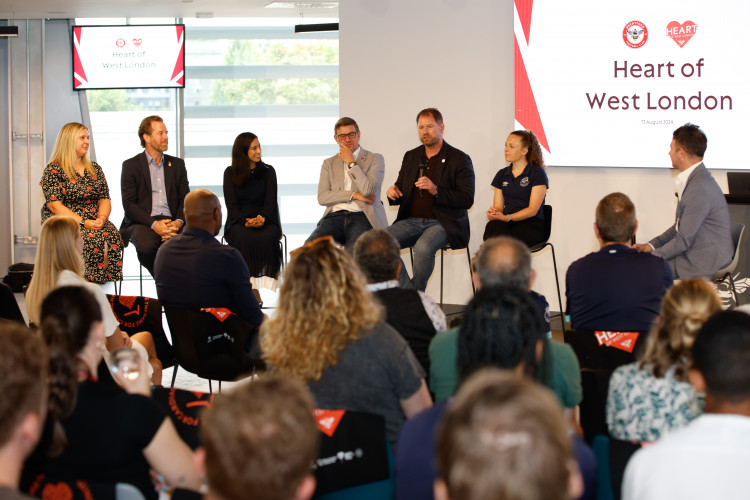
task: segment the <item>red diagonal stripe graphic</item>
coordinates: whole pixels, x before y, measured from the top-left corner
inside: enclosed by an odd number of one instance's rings
[[[515,114],[516,119],[525,129],[530,130],[535,133],[542,147],[551,152],[530,83],[517,40],[515,36]]]
[[[81,48],[81,35],[82,27],[74,27],[74,34],[75,40],[78,50],[74,50],[74,73],[79,76],[84,81],[80,81],[77,77],[75,86],[76,88],[82,84],[87,83],[87,79],[82,63],[80,59],[79,51]]]
[[[177,75],[183,72],[183,74],[177,82],[179,85],[183,85],[184,79],[184,40],[183,40],[180,47],[180,51],[177,58],[174,69],[171,79],[173,80]],[[176,33],[178,43],[182,39],[184,32],[184,26],[176,26]]]
[[[526,44],[529,45],[530,31],[530,25],[532,13],[533,0],[515,0],[515,4],[526,40]]]

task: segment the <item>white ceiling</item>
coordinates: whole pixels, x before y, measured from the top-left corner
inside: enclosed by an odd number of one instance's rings
[[[203,13],[207,13],[216,18],[229,17],[269,17],[338,18],[338,9],[309,7],[315,4],[315,0],[309,0],[299,3],[307,6],[289,9],[265,8],[272,0],[0,0],[0,19],[83,18],[155,18],[160,17],[191,18]]]

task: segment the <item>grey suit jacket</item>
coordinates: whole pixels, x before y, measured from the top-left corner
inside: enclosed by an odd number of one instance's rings
[[[702,162],[690,175],[676,210],[676,223],[659,236],[651,240],[650,244],[655,248],[654,254],[671,261],[676,272],[675,278],[685,279],[695,277],[711,277],[720,269],[728,264],[733,258],[734,251],[731,235],[731,226],[727,204],[723,193]]]
[[[355,161],[356,165],[346,172],[352,180],[351,190],[344,190],[345,175],[344,171],[346,167],[340,157],[334,156],[327,159],[322,164],[318,189],[318,203],[326,207],[323,217],[330,213],[335,204],[349,202],[353,193],[359,191],[364,197],[375,193],[375,201],[371,204],[354,200],[357,205],[361,207],[368,220],[374,229],[382,229],[389,226],[381,198],[381,189],[385,168],[383,155],[369,152],[361,147],[359,154]]]

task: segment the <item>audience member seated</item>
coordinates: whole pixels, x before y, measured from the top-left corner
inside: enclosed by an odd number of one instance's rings
[[[45,221],[41,228],[35,263],[35,269],[26,295],[25,302],[30,323],[40,325],[41,306],[44,299],[53,290],[62,286],[83,286],[93,294],[99,304],[104,323],[107,351],[112,352],[123,347],[131,347],[137,350],[143,358],[148,360],[151,380],[157,385],[161,385],[161,363],[158,359],[152,337],[149,332],[139,332],[130,337],[121,330],[104,291],[99,285],[85,281],[81,274],[81,253],[84,246],[82,235],[74,218],[66,216],[54,216]]]
[[[163,305],[198,309],[210,307],[227,308],[257,329],[264,317],[252,289],[248,268],[238,249],[223,245],[215,238],[222,226],[222,214],[220,200],[211,192],[205,189],[194,189],[185,198],[186,226],[182,233],[165,242],[158,251],[155,263],[155,278],[158,298]]]
[[[398,280],[401,266],[400,249],[398,242],[386,230],[370,230],[359,237],[354,247],[354,257],[368,282],[367,289],[373,293],[385,308],[388,323],[402,335],[411,348],[427,375],[430,371],[428,351],[430,342],[437,332],[447,329],[445,315],[436,302],[423,292],[408,288],[400,288]]]
[[[697,331],[706,320],[722,308],[715,290],[706,282],[700,279],[681,281],[668,291],[664,298],[659,316],[648,338],[645,354],[640,361],[619,367],[613,373],[610,380],[606,416],[611,436],[625,441],[654,442],[664,434],[685,426],[702,413],[702,402],[688,380],[688,371],[691,365],[691,349]]]
[[[232,163],[224,172],[223,189],[227,211],[227,219],[225,229],[225,237],[228,244],[238,249],[248,268],[251,277],[257,281],[256,288],[275,288],[275,280],[279,275],[282,259],[282,254],[279,242],[282,235],[277,197],[277,176],[273,167],[263,162],[261,158],[261,147],[257,136],[249,132],[243,132],[236,137],[232,150]]]
[[[433,405],[424,380],[424,373],[405,340],[390,326],[381,320],[381,309],[366,288],[366,281],[353,259],[347,252],[334,246],[331,238],[327,237],[307,244],[296,250],[285,272],[285,279],[281,288],[277,313],[261,328],[261,347],[267,364],[276,368],[279,372],[307,382],[319,408],[353,410],[381,415],[385,418],[387,437],[393,447],[404,420]]]
[[[0,322],[0,393],[3,397],[0,401],[0,477],[0,497],[4,500],[21,500],[30,498],[18,492],[20,474],[24,461],[33,450],[39,440],[43,421],[47,394],[46,384],[48,359],[46,347],[40,337],[19,324]]]
[[[522,288],[498,286],[481,288],[465,311],[458,339],[458,370],[461,380],[465,380],[476,371],[486,367],[496,367],[516,371],[518,375],[524,375],[546,382],[552,377],[549,364],[550,357],[543,354],[549,349],[544,324],[538,313],[535,300]],[[432,483],[437,475],[434,465],[435,430],[447,408],[453,404],[452,400],[447,400],[406,422],[399,438],[396,460],[396,492],[398,498],[421,499],[432,499]],[[585,446],[577,435],[573,435],[573,440],[582,469],[586,471],[588,498],[593,498],[595,479],[595,463],[592,451]],[[518,242],[521,247],[526,248],[522,243]]]
[[[483,237],[484,241],[495,236],[506,235],[515,237],[530,247],[543,242],[545,236],[544,205],[546,194],[549,184],[545,169],[541,146],[533,132],[526,130],[518,130],[510,133],[505,143],[505,159],[510,165],[499,170],[491,184],[495,190],[493,204],[487,211],[487,222]]]
[[[623,493],[623,500],[644,500],[674,498],[685,500],[713,498],[720,499],[746,499],[750,490],[746,463],[750,460],[750,317],[739,311],[726,311],[718,313],[706,322],[697,333],[692,349],[693,364],[688,376],[696,391],[706,393],[705,413],[683,428],[664,436],[653,445],[639,450],[632,458],[626,469]]]
[[[86,280],[97,283],[122,280],[122,263],[123,241],[117,229],[108,219],[111,212],[111,202],[107,182],[102,169],[97,163],[90,161],[88,153],[89,145],[89,130],[81,123],[67,123],[60,131],[55,143],[53,152],[42,176],[41,185],[45,200],[41,214],[42,223],[54,215],[66,215],[73,218],[84,236],[82,253],[85,263],[82,273]]]
[[[507,286],[526,291],[537,305],[536,313],[545,326],[545,332],[550,332],[549,313],[546,299],[530,289],[535,278],[535,273],[531,268],[531,255],[527,246],[515,238],[502,236],[489,239],[480,247],[475,260],[475,268],[472,278],[477,289],[494,286]],[[435,396],[436,402],[444,401],[453,394],[458,384],[458,374],[456,358],[459,328],[437,333],[430,344],[429,355],[431,363],[430,378],[430,387]],[[564,407],[571,409],[577,406],[582,398],[582,391],[578,361],[571,347],[559,342],[551,341],[546,344],[552,370],[551,378],[548,382]]]
[[[532,499],[561,500],[579,497],[582,488],[580,473],[572,456],[570,442],[560,408],[550,393],[542,387],[507,370],[485,369],[466,381],[446,414],[438,435],[438,463],[444,475],[435,482],[435,496],[438,500],[459,499],[496,499],[515,500]]]
[[[57,288],[42,303],[40,328],[42,337],[49,347],[50,361],[48,416],[44,434],[37,449],[26,465],[24,476],[28,484],[41,474],[66,480],[83,480],[95,483],[129,483],[137,487],[146,499],[158,498],[148,471],[153,470],[173,486],[197,490],[201,483],[192,470],[193,453],[179,437],[172,423],[148,396],[150,392],[149,382],[144,375],[147,363],[140,357],[137,371],[140,375],[132,380],[123,377],[121,371],[116,375],[119,386],[113,382],[103,362],[99,345],[104,339],[103,319],[98,302],[83,286]]]
[[[569,266],[566,277],[567,307],[572,327],[578,330],[645,332],[651,329],[654,320],[658,314],[662,298],[673,282],[672,272],[668,263],[660,257],[631,248],[630,242],[638,227],[634,205],[626,195],[621,193],[613,193],[604,197],[597,206],[594,230],[601,249],[576,261]]]
[[[201,433],[204,446],[196,451],[196,464],[199,475],[206,477],[208,487],[207,500],[305,500],[311,497],[315,489],[315,480],[312,474],[312,465],[319,453],[319,432],[313,417],[313,400],[302,382],[276,375],[266,375],[256,381],[217,396],[211,408],[205,412]]]

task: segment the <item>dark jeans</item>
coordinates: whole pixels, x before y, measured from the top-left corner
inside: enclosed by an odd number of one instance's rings
[[[330,235],[340,244],[344,245],[347,251],[352,255],[354,244],[359,236],[372,228],[371,224],[363,212],[357,212],[339,211],[330,213],[320,220],[316,228],[306,241],[306,243],[323,236]]]

